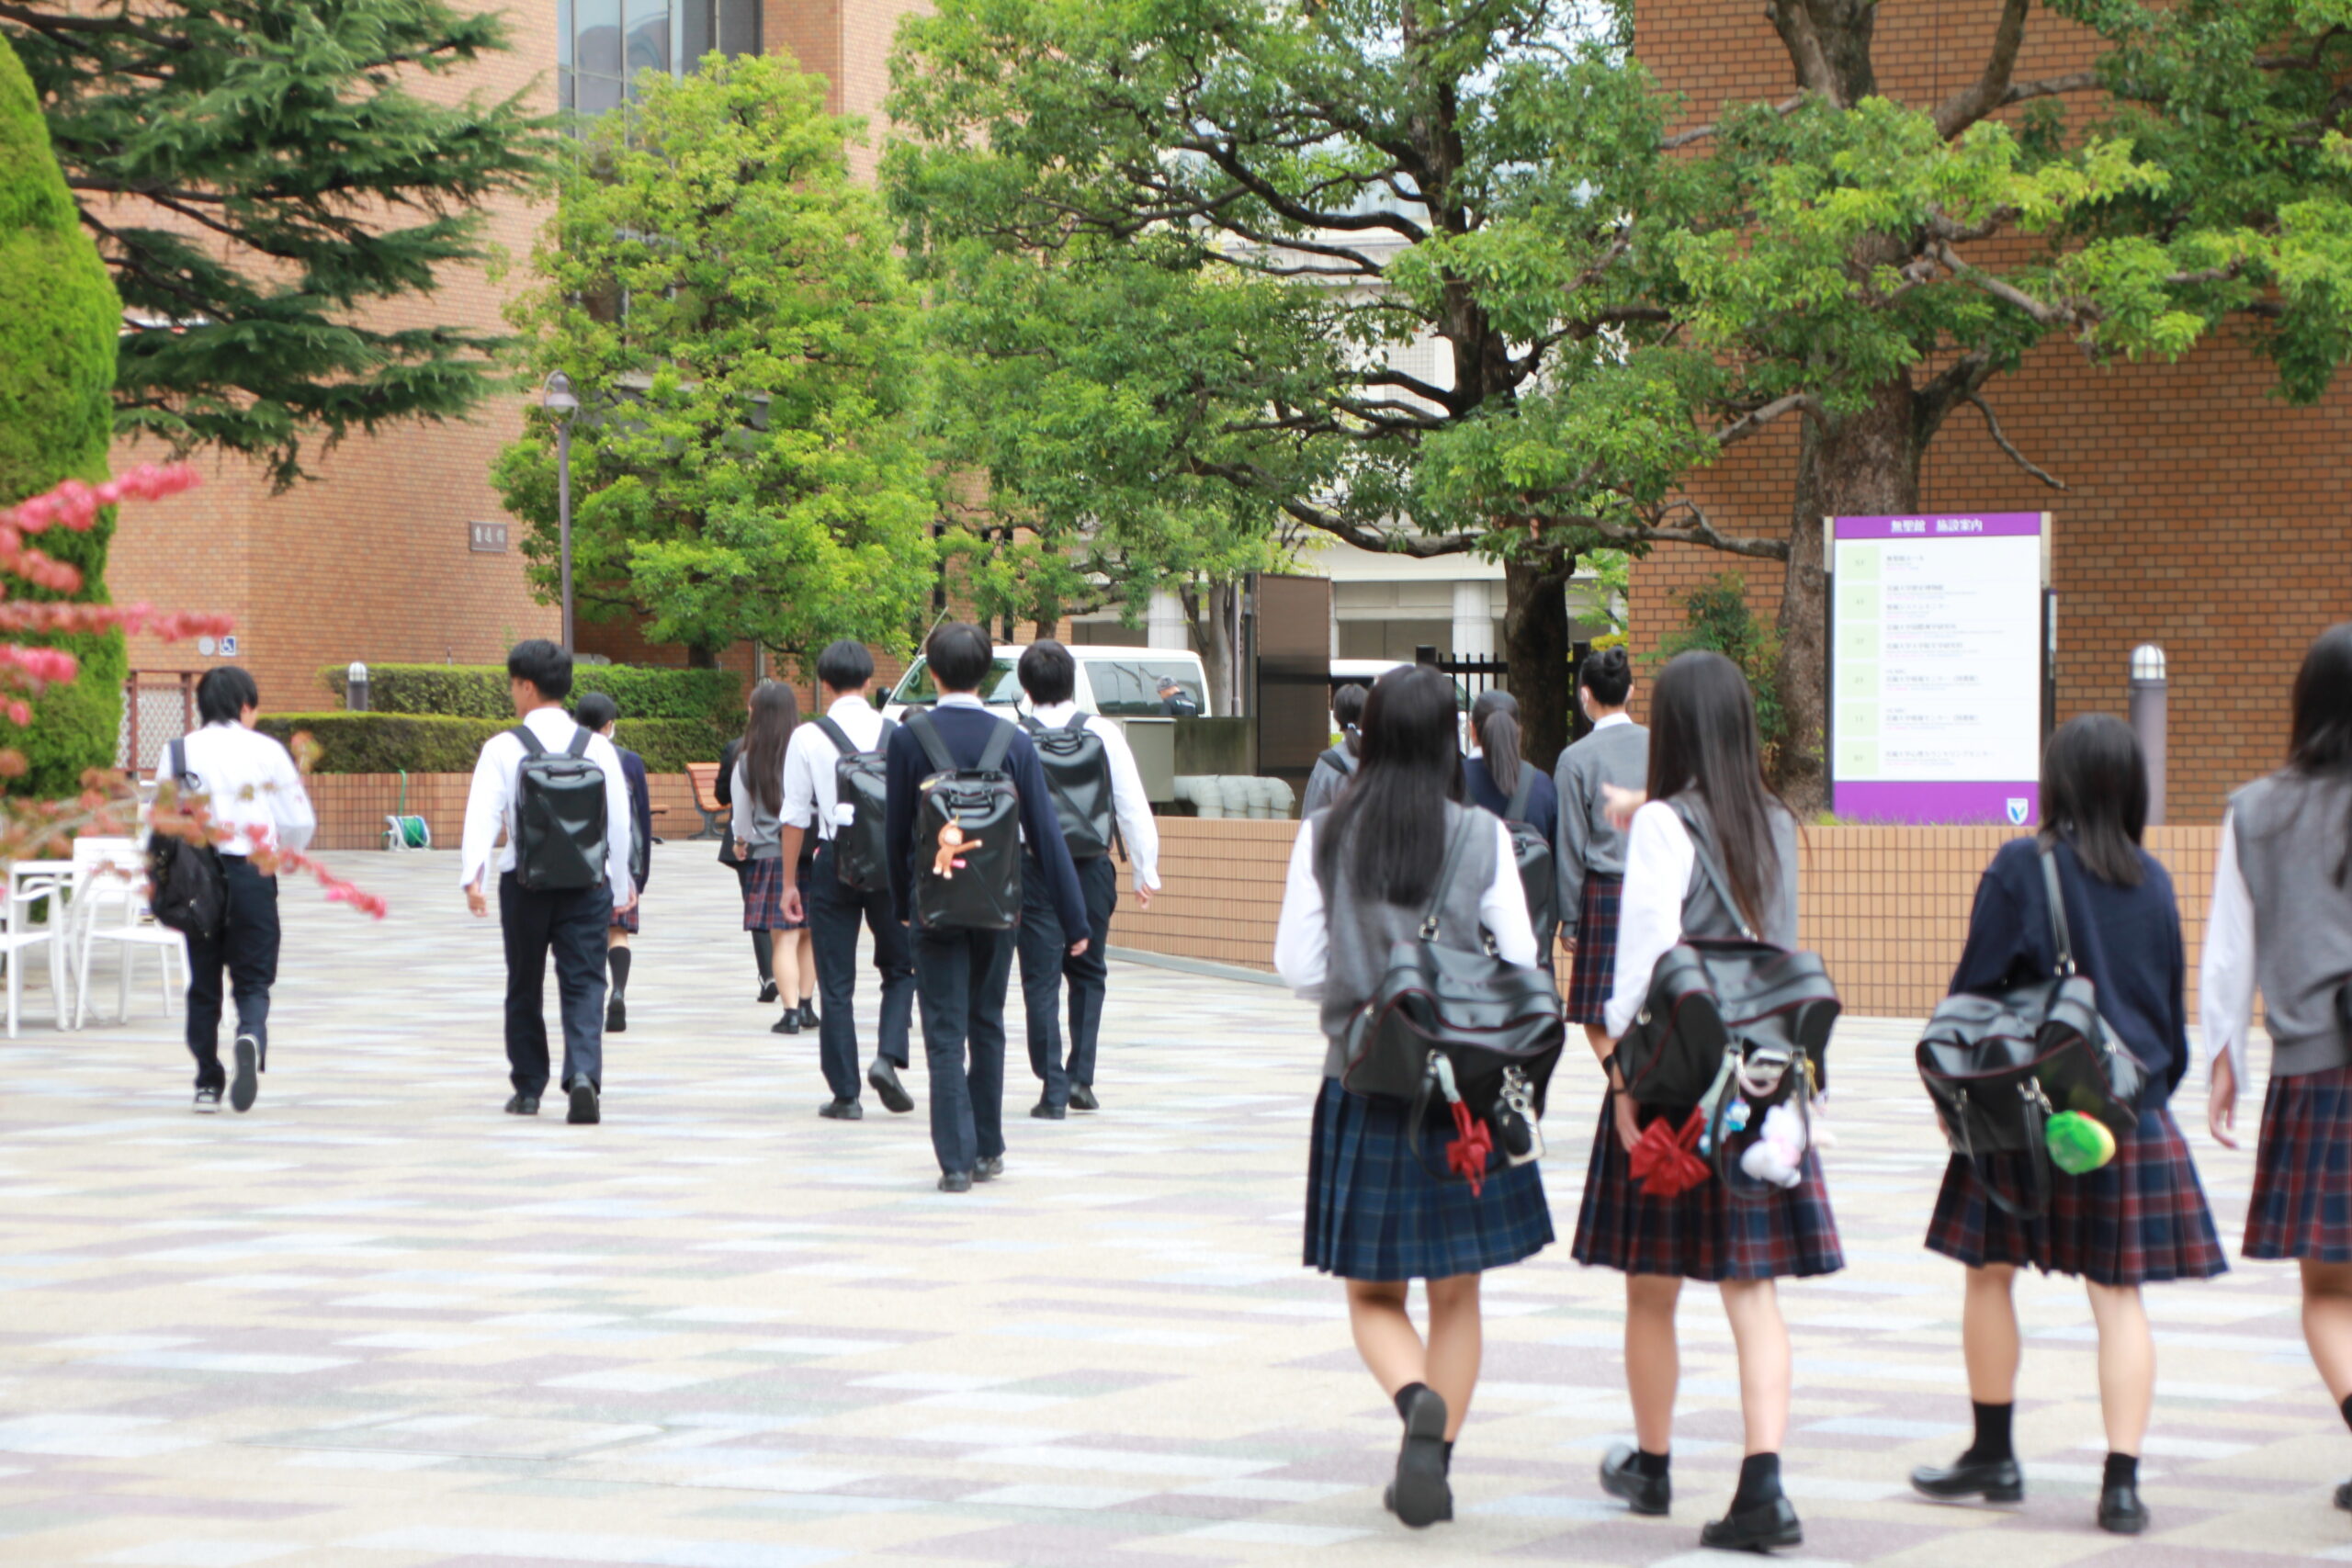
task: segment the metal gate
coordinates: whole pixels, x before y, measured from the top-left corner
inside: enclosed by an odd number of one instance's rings
[[[154,771],[167,744],[196,728],[195,687],[200,672],[193,671],[132,671],[125,682],[116,767],[143,773]]]

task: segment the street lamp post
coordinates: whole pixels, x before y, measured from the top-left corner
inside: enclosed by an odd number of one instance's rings
[[[556,421],[558,436],[559,483],[560,570],[561,617],[561,647],[567,657],[574,651],[574,630],[570,470],[570,452],[572,418],[580,405],[568,377],[559,369],[546,377],[542,405]]]

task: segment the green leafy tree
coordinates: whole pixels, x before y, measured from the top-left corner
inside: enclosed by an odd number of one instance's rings
[[[162,0],[88,6],[56,0],[0,0],[0,26],[25,59],[85,226],[114,275],[127,322],[112,389],[117,429],[158,436],[180,453],[204,446],[262,459],[280,486],[300,478],[304,442],[410,420],[462,418],[495,389],[496,337],[435,320],[431,294],[446,268],[482,259],[481,204],[542,190],[550,158],[550,126],[518,94],[497,99],[417,89],[509,48],[502,17],[435,0]]]
[[[1773,630],[1758,620],[1747,602],[1747,578],[1736,571],[1726,571],[1680,595],[1685,624],[1665,634],[1653,659],[1661,662],[1685,651],[1703,650],[1720,653],[1737,665],[1752,687],[1767,769],[1773,770],[1787,735],[1787,716],[1780,700],[1781,647]]]
[[[933,487],[915,429],[921,350],[915,298],[892,251],[889,223],[875,197],[851,181],[844,150],[856,123],[823,112],[825,82],[773,57],[712,58],[683,81],[645,74],[635,108],[594,121],[561,181],[559,211],[533,255],[534,283],[514,308],[534,374],[566,371],[582,404],[572,444],[576,600],[584,617],[643,616],[652,640],[684,645],[697,664],[741,639],[797,655],[840,637],[903,645],[934,586]],[[543,594],[555,587],[558,521],[555,429],[537,410],[526,434],[500,456],[493,476],[510,511],[532,526],[525,547]]]
[[[29,82],[7,39],[0,36],[0,513],[67,479],[103,481],[107,472],[119,304],[92,242],[81,231]],[[29,723],[9,743],[22,757],[26,771],[10,787],[51,797],[75,792],[85,770],[112,765],[128,660],[119,630],[96,626],[51,632],[11,628],[17,646],[51,648],[71,655],[79,666],[71,681],[48,686],[30,704]],[[72,587],[43,585],[13,575],[0,581],[0,600],[105,604],[103,571],[113,526],[110,508],[89,529],[51,528],[29,540],[44,557],[71,569]]]

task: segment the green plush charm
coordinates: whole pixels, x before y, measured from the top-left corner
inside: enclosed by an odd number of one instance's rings
[[[2046,1137],[2052,1162],[2066,1174],[2078,1176],[2101,1168],[2114,1157],[2117,1146],[2112,1133],[2098,1119],[2071,1111],[2053,1114],[2046,1124]]]

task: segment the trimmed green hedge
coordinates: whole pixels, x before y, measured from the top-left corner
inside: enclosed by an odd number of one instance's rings
[[[746,694],[741,676],[726,671],[624,665],[577,665],[571,703],[591,691],[609,694],[620,709],[624,726],[633,719],[690,719],[725,722],[740,729]],[[512,721],[511,687],[504,666],[369,663],[369,708],[377,713],[449,716]],[[340,701],[346,701],[347,666],[337,665],[321,671],[323,682]]]
[[[502,719],[397,713],[324,712],[307,714],[265,714],[255,722],[258,728],[286,742],[298,731],[309,733],[322,749],[312,770],[317,773],[470,773],[484,741],[514,725],[511,715]],[[623,719],[616,728],[618,744],[639,752],[652,773],[680,773],[689,761],[716,761],[730,732],[706,718]]]

